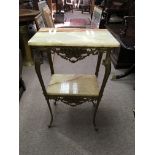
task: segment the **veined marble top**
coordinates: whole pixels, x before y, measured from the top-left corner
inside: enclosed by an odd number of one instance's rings
[[[96,77],[95,75],[77,74],[53,74],[47,88],[47,94],[50,95],[73,96],[90,96],[97,97],[99,94],[99,89]]]
[[[66,46],[79,47],[111,47],[111,48],[115,47],[119,47],[120,45],[119,43],[110,32],[106,29],[88,29],[70,28],[41,28],[28,42],[29,45],[32,46],[48,46],[62,47]]]

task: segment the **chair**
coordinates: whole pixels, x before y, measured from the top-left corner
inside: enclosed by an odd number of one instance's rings
[[[39,1],[38,4],[39,11],[41,12],[43,20],[44,20],[44,24],[46,25],[45,18],[43,14],[43,8],[47,5],[46,1]]]
[[[54,27],[54,23],[52,19],[52,14],[48,6],[49,5],[47,5],[43,7],[43,14],[46,24],[47,27]]]
[[[46,27],[41,13],[35,17],[35,21],[37,30],[39,30],[41,28]],[[45,58],[46,60],[47,56],[46,52],[42,53],[44,52],[40,51],[41,56],[42,60],[41,62],[43,63],[43,59]],[[45,51],[47,51],[49,50],[45,47],[45,48],[41,50]],[[54,55],[52,53],[52,61],[54,59]]]
[[[46,1],[39,1],[38,4],[39,11],[42,13],[43,9],[47,4]]]
[[[93,12],[91,23],[91,28],[99,28],[102,15],[102,8],[95,6]]]
[[[120,75],[114,75],[112,79],[119,79],[124,77],[128,75],[133,72],[134,72],[135,66],[135,17],[133,16],[125,16],[124,19],[123,28],[122,26],[119,34],[115,31],[109,27],[107,27],[115,37],[120,43],[121,46],[119,50],[116,51],[116,50],[111,53],[111,60],[116,70],[117,69],[128,69],[124,74]]]
[[[88,11],[90,14],[91,1],[92,0],[83,0],[81,5],[82,13],[82,15],[84,11]]]
[[[57,12],[60,13],[61,13],[62,10],[64,5],[63,0],[57,0]]]
[[[43,10],[42,13],[39,14],[39,15],[35,17],[35,21],[37,29],[38,30],[43,27],[52,27],[50,28],[56,27],[67,28],[71,28],[73,27],[68,24],[69,23],[61,24],[56,24],[56,26],[53,22],[51,15],[51,13],[48,6],[46,5],[43,9]],[[44,15],[44,18],[43,20],[43,16]],[[43,15],[42,16],[42,14],[43,12]],[[46,26],[45,24],[46,22]],[[79,28],[81,28],[80,26]],[[78,29],[78,26],[77,27]]]
[[[102,15],[102,8],[95,6],[94,7],[92,18],[91,20],[88,18],[89,19],[77,18],[70,19],[70,26],[76,27],[77,26],[81,26],[83,28],[99,28],[100,23]]]
[[[106,4],[104,12],[106,15],[106,23],[113,22],[111,23],[116,22],[114,23],[118,22],[119,23],[123,21],[123,17],[128,15],[128,4],[129,6],[128,0],[127,1],[119,0],[109,0]]]
[[[33,6],[32,1],[26,0],[19,0],[19,9],[33,9]]]
[[[71,11],[73,12],[74,1],[72,0],[66,0],[65,5],[64,4],[65,11],[73,10]]]
[[[38,30],[43,27],[45,27],[45,24],[41,13],[35,17],[35,21],[37,29]]]

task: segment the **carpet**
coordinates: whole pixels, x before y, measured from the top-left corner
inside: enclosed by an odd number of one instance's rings
[[[111,74],[106,86],[105,91],[100,104],[96,119],[97,126],[99,127],[99,131],[95,132],[92,124],[93,112],[93,105],[89,103],[82,104],[76,107],[71,107],[59,102],[55,107],[51,99],[51,104],[54,117],[53,126],[50,130],[47,126],[49,124],[50,118],[49,110],[45,99],[43,95],[42,90],[33,66],[33,67],[23,67],[23,79],[27,88],[20,101],[19,113],[20,117],[19,120],[20,124],[19,129],[20,150],[20,155],[135,155],[135,138],[134,119],[133,110],[135,93],[133,89],[134,83],[134,75],[132,74],[122,79],[115,81],[111,81],[112,74],[121,73],[125,70],[116,71],[112,66]],[[95,73],[95,69],[97,56],[90,56],[74,64],[68,62],[55,55],[54,64],[55,72],[59,74],[67,73],[72,74],[72,73],[91,74]],[[41,68],[44,80],[46,86],[50,78],[50,71],[48,63],[45,61]],[[101,86],[102,79],[104,72],[104,68],[101,64],[98,81]]]

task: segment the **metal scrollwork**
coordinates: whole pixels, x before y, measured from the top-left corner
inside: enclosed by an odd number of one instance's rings
[[[78,61],[83,59],[91,54],[93,55],[97,55],[98,54],[98,50],[95,48],[88,48],[74,47],[76,48],[70,47],[65,47],[58,49],[59,48],[55,48],[53,49],[52,47],[52,50],[64,59],[65,59],[69,61],[72,63],[74,63]]]
[[[65,96],[63,97],[54,97],[53,99],[56,101],[60,101],[68,105],[73,107],[84,103],[85,102],[92,102],[94,105],[97,101],[97,98],[93,97],[95,98],[91,97],[80,97],[76,96],[78,97],[74,97],[68,96],[69,97]]]

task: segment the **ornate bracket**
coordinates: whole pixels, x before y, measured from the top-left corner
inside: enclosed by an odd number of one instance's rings
[[[52,99],[54,99],[56,101],[60,101],[68,105],[73,107],[84,103],[85,102],[91,102],[95,105],[96,102],[97,104],[97,96],[96,98],[94,97],[89,97],[75,96],[58,96],[60,97],[53,96]]]
[[[52,52],[53,50],[55,54],[56,53],[64,59],[65,59],[71,62],[72,63],[74,63],[85,58],[86,57],[92,54],[93,55],[97,55],[100,49],[95,48],[91,48],[75,47],[62,47],[64,48],[60,47],[62,48],[52,48]],[[103,48],[102,51],[103,53]]]
[[[98,55],[98,53],[105,53],[107,49],[108,48],[99,47],[101,48],[97,47],[96,48],[92,47],[42,47],[38,46],[40,47],[32,47],[32,49],[36,51],[38,50],[43,52],[44,51],[50,51],[52,55],[53,54],[56,53],[61,57],[64,59],[65,59],[71,62],[72,63],[74,63],[80,60],[82,60],[86,57],[90,55]]]

